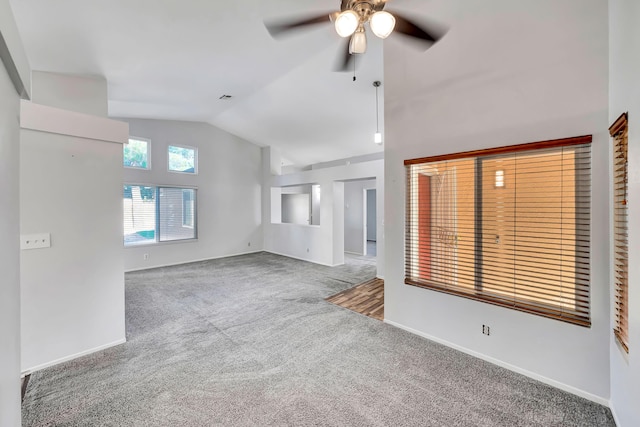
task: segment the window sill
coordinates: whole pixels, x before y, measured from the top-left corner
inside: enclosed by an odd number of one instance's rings
[[[197,243],[199,239],[195,238],[196,239],[184,239],[167,241],[155,242],[143,242],[135,244],[127,245],[123,245],[124,249],[147,248],[149,247],[160,246],[177,244],[188,243]]]

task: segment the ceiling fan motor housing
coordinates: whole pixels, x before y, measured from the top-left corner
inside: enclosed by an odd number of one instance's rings
[[[375,12],[383,10],[385,5],[385,1],[381,0],[343,0],[341,6],[341,11],[352,10],[356,12],[361,18],[362,22],[366,22],[370,17]]]

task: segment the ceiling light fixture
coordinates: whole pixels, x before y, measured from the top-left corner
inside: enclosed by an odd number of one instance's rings
[[[354,53],[363,54],[372,40],[366,38],[370,36],[366,32],[371,31],[377,38],[384,39],[395,33],[421,43],[426,49],[438,41],[446,32],[443,26],[437,25],[424,26],[398,12],[386,10],[389,0],[340,0],[339,10],[293,19],[264,21],[266,28],[274,39],[302,28],[310,28],[320,24],[331,22],[333,29],[339,36],[350,41],[343,43],[339,53],[336,71],[350,71],[357,58]]]
[[[345,10],[339,14],[335,21],[335,25],[336,31],[340,37],[348,37],[352,35],[357,29],[360,23],[360,17],[355,11],[351,10]]]
[[[349,54],[361,54],[366,52],[367,42],[364,28],[361,24],[356,32],[352,35],[349,45]]]
[[[372,32],[378,37],[382,39],[386,38],[393,32],[396,23],[396,19],[391,13],[381,10],[376,10],[376,5],[367,1],[359,0],[360,1],[353,0],[353,4],[349,6],[350,8],[339,13],[335,19],[335,29],[339,36],[346,38],[352,35],[349,45],[349,54],[356,54],[365,53],[367,45],[365,31],[365,24],[369,24]]]
[[[381,145],[383,141],[382,140],[382,135],[379,129],[379,110],[378,93],[378,89],[380,85],[381,87],[381,82],[379,81],[375,81],[374,80],[373,85],[375,87],[376,95],[376,132],[374,135],[374,142],[379,145]]]
[[[373,33],[378,37],[382,39],[386,39],[390,35],[394,29],[396,21],[395,17],[391,14],[385,11],[378,11],[373,14],[370,19],[370,26]]]

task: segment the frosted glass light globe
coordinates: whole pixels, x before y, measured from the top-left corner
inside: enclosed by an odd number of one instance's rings
[[[358,30],[353,35],[350,41],[349,48],[349,54],[361,54],[366,52],[367,44],[366,36],[364,30]]]
[[[342,37],[347,37],[353,34],[356,30],[359,24],[360,19],[358,15],[355,11],[351,10],[346,10],[339,14],[335,22],[335,26],[337,34]]]
[[[392,32],[395,26],[396,21],[393,15],[385,11],[378,11],[371,16],[370,21],[370,26],[373,33],[380,38],[384,39],[388,37]]]

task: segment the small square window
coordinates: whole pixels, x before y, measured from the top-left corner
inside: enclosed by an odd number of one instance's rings
[[[168,148],[168,170],[174,172],[196,174],[197,172],[197,149],[192,147],[170,145]]]
[[[128,168],[143,169],[147,170],[151,169],[150,154],[150,140],[139,138],[129,138],[128,143],[123,145],[123,165]]]

